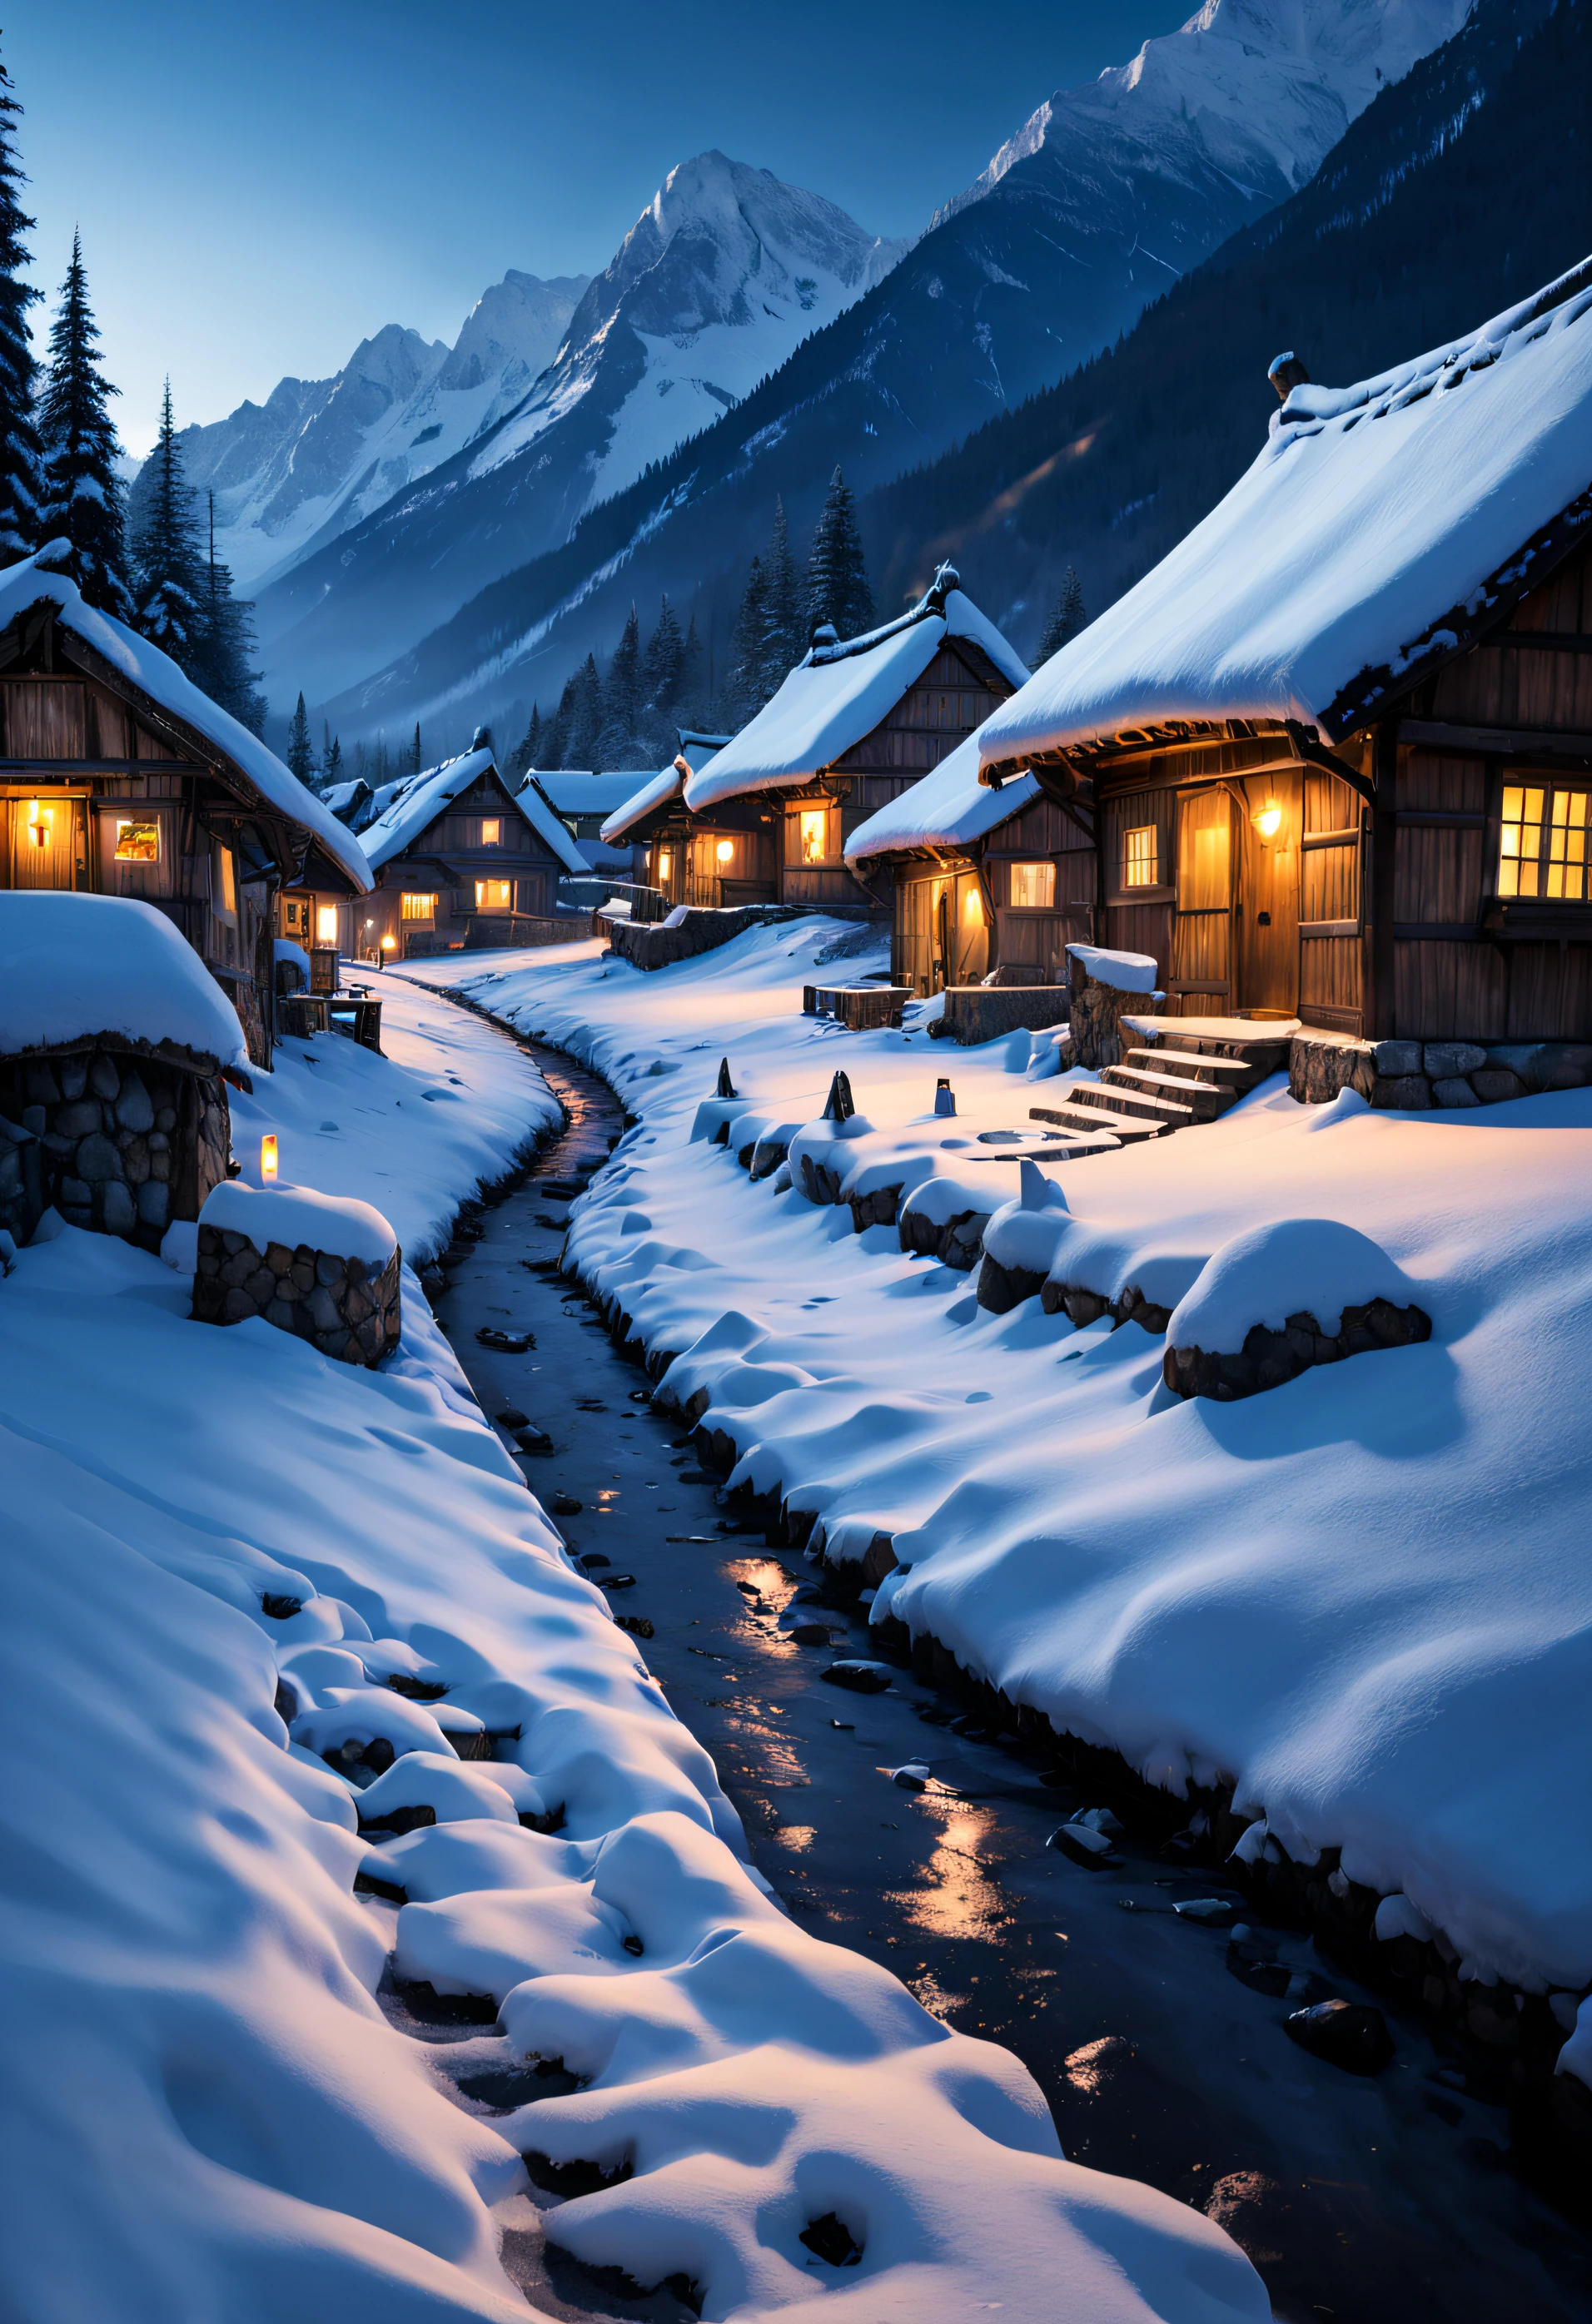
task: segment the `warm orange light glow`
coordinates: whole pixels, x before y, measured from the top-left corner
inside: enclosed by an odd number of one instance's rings
[[[53,839],[54,809],[51,807],[42,807],[35,798],[28,806],[28,827],[31,844],[41,849],[49,846]]]
[[[1269,840],[1275,836],[1283,820],[1283,808],[1273,801],[1268,801],[1263,807],[1255,812],[1252,819],[1262,838]]]
[[[657,860],[657,875],[660,881],[667,881],[671,876],[672,870],[672,856],[667,850],[659,853]]]
[[[484,847],[496,847],[502,844],[502,828],[501,818],[483,818],[481,829],[482,835],[481,843]]]
[[[716,852],[717,860],[721,863],[727,863],[733,859],[735,849],[733,841],[723,840],[717,844]]]
[[[323,945],[337,944],[338,935],[337,906],[317,906],[316,916],[317,941]]]
[[[823,861],[827,852],[828,821],[827,809],[801,810],[799,821],[801,860],[804,864]]]
[[[279,1159],[278,1137],[274,1134],[267,1133],[262,1137],[260,1167],[263,1181],[274,1181],[278,1176]]]
[[[396,939],[392,934],[384,935],[381,941],[381,947],[384,952],[391,952],[396,949]]]

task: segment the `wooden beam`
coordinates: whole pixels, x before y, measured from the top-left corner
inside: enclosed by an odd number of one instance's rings
[[[1442,748],[1469,754],[1496,754],[1505,756],[1561,756],[1592,759],[1592,733],[1566,730],[1517,730],[1407,718],[1398,721],[1399,740],[1404,743]]]
[[[1373,784],[1371,866],[1369,991],[1366,1013],[1368,1034],[1374,1039],[1389,1038],[1394,1031],[1394,897],[1398,730],[1396,721],[1384,721],[1374,731],[1372,757]]]

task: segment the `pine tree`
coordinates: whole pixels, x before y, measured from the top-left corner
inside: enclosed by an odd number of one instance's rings
[[[540,763],[538,755],[542,741],[543,726],[538,704],[532,703],[529,724],[525,735],[512,755],[509,772],[522,777]]]
[[[680,674],[675,699],[676,706],[689,706],[698,702],[701,691],[703,651],[693,613],[689,616],[686,634],[681,647]]]
[[[641,685],[641,650],[637,613],[633,602],[618,646],[613,655],[604,692],[602,724],[593,765],[621,765],[635,756]]]
[[[1035,670],[1058,652],[1087,626],[1088,619],[1080,582],[1074,567],[1069,565],[1066,569],[1060,592],[1046,623],[1033,667]]]
[[[211,698],[256,735],[263,734],[268,705],[259,688],[260,672],[250,668],[255,648],[252,621],[253,603],[235,597],[230,569],[215,557],[214,494],[208,497],[209,539],[208,562],[203,571],[199,619],[189,675]]]
[[[107,409],[108,398],[118,392],[101,374],[96,351],[99,335],[90,309],[79,237],[75,235],[72,256],[51,337],[49,372],[38,414],[44,455],[44,492],[39,516],[40,540],[66,538],[72,554],[61,562],[89,605],[130,622],[134,610],[127,576],[122,489],[116,467],[118,441]]]
[[[790,670],[801,660],[809,644],[802,629],[801,592],[782,500],[778,497],[766,567],[768,591],[764,681],[765,698],[775,691]]]
[[[22,238],[35,224],[20,208],[19,194],[26,180],[16,159],[13,124],[23,110],[13,95],[10,76],[0,65],[0,566],[15,563],[39,544],[38,522],[43,487],[41,444],[35,423],[34,403],[38,369],[32,349],[26,311],[42,295],[21,277],[31,258]]]
[[[731,641],[730,695],[741,719],[753,715],[769,697],[764,683],[769,622],[769,588],[761,557],[754,556]]]
[[[322,788],[328,789],[345,779],[340,739],[333,736],[324,747],[322,761]]]
[[[153,488],[134,545],[137,571],[137,624],[143,634],[188,670],[191,667],[200,621],[200,604],[204,588],[199,544],[172,415],[170,382],[165,383],[160,433],[152,460]]]
[[[684,641],[666,594],[661,599],[659,617],[643,658],[641,689],[643,704],[650,709],[664,713],[673,707],[680,697]]]
[[[416,721],[411,752],[411,771],[416,775],[422,770],[422,746],[420,721]]]
[[[603,689],[594,654],[588,652],[586,661],[575,674],[566,690],[570,699],[570,715],[560,763],[563,768],[589,769],[596,767],[603,710]]]
[[[296,706],[289,729],[286,761],[289,769],[301,782],[312,787],[315,774],[315,760],[302,691],[298,696]]]
[[[851,495],[838,465],[814,534],[806,576],[803,614],[808,630],[821,622],[831,623],[843,640],[859,635],[873,626],[875,605]]]

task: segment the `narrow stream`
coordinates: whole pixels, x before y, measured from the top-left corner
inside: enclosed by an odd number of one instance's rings
[[[569,1198],[621,1134],[623,1109],[601,1080],[540,1045],[524,1044],[568,1111],[568,1126],[526,1181],[455,1242],[436,1310],[487,1414],[522,1413],[553,1449],[522,1456],[527,1480],[622,1614],[653,1625],[642,1648],[679,1716],[712,1754],[763,1872],[805,1928],[888,1964],[938,2016],[1014,2050],[1044,2089],[1070,2159],[1143,2180],[1219,2218],[1248,2250],[1287,2324],[1462,2324],[1514,2315],[1555,2324],[1592,2324],[1592,2245],[1513,2176],[1503,2110],[1474,2101],[1421,2027],[1344,1977],[1296,1931],[1265,1928],[1241,1904],[1252,1941],[1174,1912],[1177,1904],[1237,1893],[1144,1831],[1142,1805],[1044,1782],[1042,1759],[987,1736],[949,1695],[903,1670],[888,1694],[857,1698],[819,1681],[833,1652],[867,1651],[865,1620],[824,1600],[820,1571],[736,1519],[680,1430],[648,1404],[644,1377],[618,1358],[595,1310],[557,1268]],[[1374,2080],[1316,2062],[1283,2034],[1286,2013],[1332,1993],[1387,2012],[1397,2056]],[[1045,1845],[1058,1823],[1097,1805],[1114,1808],[1127,1825],[1112,1866],[1085,1868]],[[490,1328],[533,1331],[537,1345],[521,1357],[487,1351],[476,1333]],[[1236,1966],[1270,1952],[1266,1993],[1239,1979]],[[902,1788],[890,1771],[926,1761],[932,1788]]]

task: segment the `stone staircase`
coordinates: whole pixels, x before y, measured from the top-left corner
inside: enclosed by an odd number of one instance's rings
[[[1129,1049],[1121,1063],[1103,1068],[1098,1083],[1077,1084],[1062,1103],[1031,1108],[1031,1119],[1080,1132],[1106,1130],[1122,1142],[1136,1142],[1217,1118],[1242,1096],[1273,1073],[1288,1070],[1291,1034],[1250,1032],[1245,1020],[1195,1020],[1163,1019],[1158,1024],[1153,1045]]]

